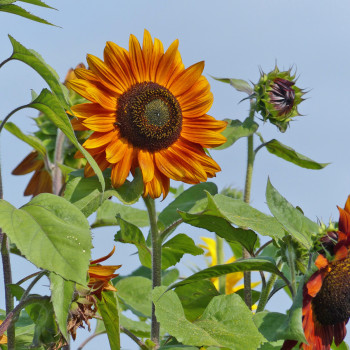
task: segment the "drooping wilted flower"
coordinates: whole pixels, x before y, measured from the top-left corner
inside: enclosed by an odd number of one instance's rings
[[[87,288],[83,287],[78,287],[75,294],[76,295],[75,299],[72,303],[70,310],[67,329],[74,340],[76,337],[76,331],[79,327],[84,328],[84,322],[88,327],[89,332],[90,330],[90,324],[89,320],[93,318],[98,310],[96,301],[101,300],[101,293],[104,291],[117,291],[110,281],[117,276],[114,272],[122,266],[120,265],[100,265],[99,263],[104,261],[111,257],[114,253],[116,247],[113,247],[112,251],[107,255],[101,258],[91,261],[88,271],[89,282],[88,283]]]
[[[274,70],[267,74],[262,72],[259,82],[254,86],[254,90],[256,99],[256,110],[262,114],[264,121],[268,120],[279,128],[283,133],[287,128],[290,120],[295,116],[300,115],[297,108],[300,103],[303,99],[304,92],[295,85],[295,75],[291,75],[291,70],[280,72],[277,65]]]
[[[77,69],[75,73],[79,79],[69,81],[68,86],[92,102],[74,106],[72,110],[77,118],[71,121],[75,130],[90,130],[95,131],[83,145],[94,158],[102,170],[112,167],[111,182],[114,187],[119,187],[124,183],[130,172],[134,173],[136,167],[140,167],[143,175],[144,187],[144,196],[149,195],[154,198],[168,195],[170,179],[192,184],[203,182],[214,176],[220,169],[216,162],[204,152],[204,148],[217,147],[225,142],[226,138],[219,133],[226,128],[226,122],[217,120],[207,114],[213,102],[213,98],[208,81],[202,74],[205,62],[199,62],[185,69],[178,48],[178,40],[174,41],[165,53],[161,41],[157,39],[153,41],[148,31],[145,30],[142,48],[135,36],[130,35],[129,52],[112,42],[107,42],[104,54],[104,61],[92,55],[86,56],[90,69]],[[85,168],[85,176],[95,175],[92,169],[89,164]]]
[[[350,247],[350,197],[349,195],[344,210],[338,207],[340,214],[338,233],[330,232],[330,236],[331,240],[322,240],[327,244],[326,251],[318,256],[315,263],[318,269],[310,278],[304,287],[303,294],[303,299],[302,322],[305,335],[308,344],[301,344],[302,350],[329,350],[333,341],[338,347],[343,340],[346,334],[346,330],[345,326],[350,317],[350,255],[349,251]],[[296,341],[287,340],[282,349],[285,350],[291,349],[298,343]],[[330,256],[330,250],[334,255]],[[331,244],[333,249],[329,249]]]

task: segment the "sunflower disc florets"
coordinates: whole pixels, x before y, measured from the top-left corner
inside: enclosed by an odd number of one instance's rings
[[[277,65],[274,70],[267,74],[261,71],[261,76],[259,82],[255,85],[254,89],[256,100],[256,109],[263,117],[264,121],[268,120],[273,124],[277,126],[281,132],[285,132],[291,119],[296,116],[300,115],[297,108],[299,104],[303,101],[302,97],[304,94],[303,90],[299,88],[295,85],[295,74],[291,75],[291,70],[280,72]]]

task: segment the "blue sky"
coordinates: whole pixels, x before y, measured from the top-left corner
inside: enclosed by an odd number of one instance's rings
[[[0,13],[0,62],[12,53],[8,33],[25,46],[38,51],[63,79],[68,69],[85,60],[86,54],[90,53],[102,58],[105,42],[109,40],[127,48],[129,36],[133,32],[141,41],[144,28],[148,29],[153,37],[161,38],[166,48],[174,40],[178,38],[180,42],[180,51],[186,67],[204,59],[206,64],[204,72],[211,84],[214,100],[210,114],[218,118],[245,119],[248,112],[248,102],[238,103],[245,96],[227,85],[213,80],[208,75],[246,79],[255,83],[259,78],[259,67],[267,73],[277,63],[280,69],[287,69],[292,66],[297,70],[298,86],[309,91],[300,107],[301,117],[297,117],[285,134],[281,134],[274,126],[260,123],[260,131],[266,140],[274,138],[317,161],[331,163],[326,169],[317,171],[299,168],[276,157],[263,150],[259,151],[255,164],[252,193],[252,206],[268,213],[265,201],[265,189],[268,176],[275,187],[294,205],[299,205],[304,211],[305,215],[314,220],[318,218],[328,222],[329,218],[338,219],[336,205],[343,206],[350,191],[350,164],[348,155],[350,122],[348,111],[350,71],[349,23],[350,3],[344,0],[331,2],[322,0],[228,0],[214,1],[185,0],[169,1],[141,0],[117,1],[47,0],[48,4],[58,9],[58,11],[23,6],[61,27],[52,27],[39,24],[5,13]],[[46,85],[34,72],[19,62],[9,62],[0,71],[0,120],[17,106],[27,103],[30,99],[30,88],[39,92]],[[18,207],[29,201],[22,194],[30,176],[13,177],[11,171],[29,151],[29,147],[19,142],[5,131],[1,138],[1,158],[3,170],[5,199]],[[245,140],[240,140],[232,147],[223,151],[212,151],[212,155],[223,169],[213,181],[221,188],[230,185],[243,189],[244,183],[246,148]],[[135,268],[138,262],[131,247],[117,247],[117,253],[110,263],[123,264],[121,274],[127,274]],[[101,256],[111,248],[115,231],[98,229],[94,233],[94,246],[93,257]],[[12,121],[28,132],[36,131],[31,117],[37,116],[34,110],[24,110],[13,116]],[[14,271],[15,281],[31,271],[31,265],[15,258]],[[267,308],[284,311],[284,298]],[[203,233],[196,231],[193,237],[197,243]],[[135,349],[133,343],[125,343],[124,349]],[[85,349],[92,349],[102,341],[97,340]],[[191,259],[185,256],[184,261],[191,265]],[[169,200],[159,203],[159,208],[163,207]],[[188,232],[189,227],[185,226],[181,230]],[[73,347],[78,345],[83,337]]]

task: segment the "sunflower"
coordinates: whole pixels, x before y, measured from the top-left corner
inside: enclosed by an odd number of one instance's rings
[[[92,155],[102,170],[111,167],[111,180],[113,187],[120,187],[129,175],[139,166],[143,174],[144,194],[156,198],[163,194],[163,198],[168,194],[170,179],[192,184],[206,181],[208,177],[213,177],[221,169],[216,162],[205,153],[204,148],[216,147],[224,143],[227,139],[219,133],[225,129],[226,122],[217,120],[207,114],[213,102],[213,98],[208,81],[202,74],[204,67],[204,62],[197,63],[185,69],[178,48],[179,43],[176,39],[164,53],[162,42],[157,39],[153,41],[148,31],[145,30],[142,47],[134,35],[130,36],[128,51],[111,42],[107,42],[104,52],[104,61],[92,55],[87,55],[88,69],[76,69],[75,73],[78,79],[69,81],[68,86],[91,102],[73,106],[72,111],[77,118],[71,121],[75,130],[93,130],[92,134],[82,146]],[[85,168],[85,177],[95,174],[88,164]],[[79,151],[76,157],[83,157]]]
[[[331,232],[329,236],[334,239],[332,248],[330,246],[329,239],[325,248],[333,253],[332,257],[327,253],[320,254],[316,259],[315,264],[318,270],[310,278],[308,282],[304,285],[303,294],[303,299],[302,322],[306,340],[308,344],[301,344],[303,350],[329,350],[333,341],[339,347],[346,335],[346,325],[350,317],[350,206],[350,197],[349,195],[344,209],[339,208],[340,216],[338,228],[338,232]],[[282,349],[286,350],[294,347],[298,341],[287,340]]]
[[[237,284],[242,280],[244,276],[242,272],[233,272],[235,273],[230,273],[226,275],[225,294],[231,294],[236,292],[244,288],[244,284]],[[206,243],[198,246],[208,251],[203,255],[211,258],[211,261],[209,263],[209,267],[217,265],[217,259],[216,242],[214,239],[206,237],[200,237]],[[213,283],[217,290],[219,290],[219,279],[220,278],[216,277],[211,279],[212,283]],[[233,263],[236,259],[234,255],[230,259],[225,262],[225,264]],[[259,282],[254,282],[251,284],[251,288],[254,288],[261,283]],[[256,305],[252,308],[256,310]]]

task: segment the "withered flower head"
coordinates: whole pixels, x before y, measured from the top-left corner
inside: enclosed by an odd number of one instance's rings
[[[256,108],[258,112],[260,112],[264,119],[264,121],[268,120],[279,128],[281,132],[286,131],[290,120],[295,116],[300,115],[297,108],[300,103],[303,99],[304,92],[295,85],[295,75],[291,75],[291,70],[280,72],[277,65],[274,70],[267,74],[262,72],[259,82],[255,85],[254,90],[257,103]]]
[[[88,288],[80,287],[77,288],[75,294],[75,299],[72,304],[70,309],[67,327],[67,331],[71,334],[72,338],[76,339],[76,332],[77,328],[84,328],[85,323],[88,327],[89,332],[90,330],[90,324],[89,320],[93,318],[98,310],[97,303],[97,299],[101,300],[101,293],[104,291],[117,291],[110,281],[110,280],[119,275],[114,273],[122,265],[100,265],[99,263],[104,261],[113,255],[115,248],[114,246],[112,250],[107,256],[91,261],[88,271],[89,280],[88,284]]]
[[[302,350],[329,350],[333,341],[338,347],[346,336],[346,330],[345,326],[350,317],[350,207],[350,197],[349,195],[344,210],[338,207],[340,214],[339,225],[339,229],[336,234],[331,233],[333,256],[327,258],[324,254],[320,254],[316,260],[315,264],[318,269],[310,278],[308,282],[304,285],[303,298],[302,322],[306,339],[308,344],[301,344]],[[296,341],[287,340],[282,349],[285,350],[291,349],[298,343]],[[325,243],[331,244],[327,239]],[[337,239],[334,245],[333,239]]]

